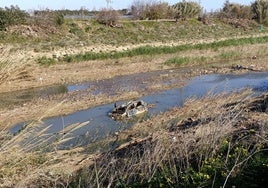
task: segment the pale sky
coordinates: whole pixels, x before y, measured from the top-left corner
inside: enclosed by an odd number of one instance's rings
[[[0,7],[4,8],[5,6],[10,7],[10,5],[18,5],[20,9],[25,10],[43,10],[47,8],[49,9],[58,10],[64,9],[77,10],[81,8],[81,7],[85,8],[89,10],[99,10],[99,9],[107,7],[107,1],[105,0],[0,0]],[[206,10],[208,11],[215,10],[222,8],[225,1],[226,0],[196,0],[196,2],[200,2],[202,7]],[[114,9],[119,9],[130,8],[131,4],[133,4],[134,0],[112,0],[108,7],[112,7]],[[254,1],[255,0],[230,0],[231,3],[237,3],[245,5],[249,5],[250,3]],[[181,1],[182,0],[160,0],[162,2],[166,2],[170,4],[168,5],[172,5]],[[158,0],[154,1],[158,2]]]

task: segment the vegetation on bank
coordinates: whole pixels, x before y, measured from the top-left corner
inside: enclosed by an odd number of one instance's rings
[[[133,3],[130,10],[120,10],[120,11],[105,9],[98,11],[90,11],[83,9],[77,11],[63,10],[59,11],[45,10],[35,11],[30,14],[16,6],[0,8],[0,35],[2,43],[23,43],[31,41],[39,44],[45,42],[50,41],[53,46],[68,46],[66,37],[76,43],[85,45],[102,44],[119,45],[152,42],[176,41],[179,39],[197,39],[210,37],[215,39],[218,36],[231,36],[235,33],[239,33],[243,34],[257,32],[259,29],[259,24],[265,25],[265,20],[267,19],[266,0],[259,0],[248,6],[226,2],[220,11],[207,13],[202,11],[202,7],[196,2],[183,1],[168,7],[167,3],[141,1]],[[80,21],[68,18],[68,15],[76,14],[80,17]],[[129,19],[125,19],[120,16],[121,12],[129,16]],[[88,15],[92,19],[84,19]],[[257,21],[260,16],[262,21]]]
[[[0,186],[7,187],[118,187],[229,187],[233,186],[252,187],[261,187],[267,185],[268,160],[267,135],[267,94],[257,98],[246,92],[241,94],[213,96],[198,100],[189,100],[182,109],[174,109],[137,124],[131,129],[114,136],[110,135],[107,139],[90,144],[82,148],[77,148],[66,151],[59,150],[57,143],[48,145],[45,140],[36,144],[36,139],[22,144],[21,140],[31,134],[31,124],[16,135],[9,135],[4,128],[0,130]],[[181,66],[189,63],[218,61],[238,58],[248,56],[238,51],[220,51],[221,48],[267,43],[268,37],[264,36],[256,37],[252,36],[267,32],[259,28],[260,24],[267,24],[267,17],[265,11],[257,13],[260,8],[259,2],[264,7],[266,1],[261,0],[254,3],[256,13],[252,12],[251,7],[226,2],[222,11],[212,14],[201,14],[198,5],[194,3],[183,2],[173,7],[167,7],[166,3],[152,4],[142,7],[146,14],[138,15],[142,21],[118,20],[117,13],[113,12],[113,20],[106,19],[112,16],[103,10],[95,14],[100,13],[98,19],[84,20],[72,20],[64,17],[64,12],[37,11],[34,18],[17,7],[6,8],[0,10],[0,17],[6,20],[10,18],[11,12],[14,17],[11,21],[0,22],[0,35],[1,43],[19,44],[20,48],[28,47],[36,52],[50,52],[59,47],[63,48],[92,45],[107,45],[117,46],[130,44],[132,45],[145,43],[182,41],[188,44],[172,46],[162,46],[154,47],[149,45],[123,50],[115,50],[95,52],[54,54],[38,58],[37,62],[41,65],[51,65],[62,62],[75,62],[91,60],[118,59],[143,55],[150,56],[165,54],[172,54],[194,50],[210,50],[218,52],[210,56],[177,56],[167,59],[163,64]],[[15,62],[2,56],[0,60],[0,84],[7,81],[8,76],[14,74],[15,70],[21,69],[18,75],[24,70]],[[171,20],[153,21],[166,16],[171,16],[155,10],[168,10],[176,15]],[[69,133],[64,131],[58,134],[58,143],[65,139],[64,135]],[[198,12],[192,13],[188,8],[194,5]],[[104,148],[113,148],[107,152],[99,152]],[[35,137],[42,137],[42,130]],[[204,39],[198,43],[187,43]],[[207,42],[211,39],[216,39],[216,42]],[[245,35],[249,38],[239,38]],[[229,37],[236,38],[222,40]],[[134,6],[133,11],[138,9]]]
[[[101,52],[97,53],[93,52],[87,52],[82,54],[66,55],[64,57],[52,58],[48,58],[44,56],[36,60],[42,65],[50,65],[54,64],[58,62],[76,62],[94,60],[117,59],[128,57],[140,56],[143,55],[150,56],[162,54],[171,54],[185,51],[196,50],[216,50],[220,48],[228,47],[233,46],[240,46],[257,44],[268,43],[268,36],[262,37],[254,37],[235,39],[229,39],[221,41],[217,41],[209,43],[192,44],[188,44],[175,46],[159,46],[161,47],[144,46],[124,51],[106,52]],[[213,59],[208,58],[203,56],[199,58],[200,57],[195,57],[191,58],[187,57],[173,58],[164,63],[168,65],[179,65],[186,64],[190,62],[204,62],[210,60],[218,61],[221,60],[228,60],[237,58],[243,54],[237,54],[233,53],[219,55]]]
[[[256,35],[267,32],[256,21],[257,9],[260,9],[259,1],[254,4],[255,8],[247,6],[226,2],[222,10],[218,12],[208,13],[201,13],[201,8],[199,4],[192,2],[183,1],[172,6],[164,8],[166,4],[159,4],[155,2],[151,4],[144,2],[138,6],[134,4],[129,14],[143,11],[144,15],[138,17],[141,21],[125,20],[120,18],[117,11],[113,10],[109,12],[105,9],[95,12],[96,16],[92,19],[86,20],[74,20],[63,17],[67,14],[73,14],[69,11],[53,11],[47,10],[34,12],[34,16],[30,16],[25,12],[16,7],[1,9],[3,15],[8,15],[8,18],[14,17],[13,22],[2,23],[5,31],[0,32],[1,43],[19,43],[22,48],[32,48],[36,52],[42,52],[53,51],[59,48],[83,48],[83,46],[106,45],[113,46],[114,50],[101,50],[95,53],[94,48],[90,51],[81,53],[78,52],[74,53],[63,52],[60,54],[55,53],[50,56],[42,56],[37,59],[37,62],[42,65],[51,65],[60,62],[72,62],[92,60],[116,59],[141,55],[145,55],[166,54],[195,49],[215,49],[222,47],[262,43],[267,43],[267,37],[252,37],[237,39],[221,40],[225,38]],[[174,10],[173,15],[168,15],[171,20],[153,21],[163,17],[145,20],[149,16],[153,10],[157,12],[166,11],[171,9]],[[169,42],[178,44],[180,40],[183,43],[194,43],[185,45],[167,46],[154,47],[148,45],[156,43],[168,44]],[[137,44],[150,44],[132,49],[117,50],[117,47],[127,45],[134,45]],[[79,10],[79,14],[94,14],[87,11]],[[262,20],[266,20],[265,13],[266,9],[263,9]],[[213,39],[216,42],[206,42]],[[22,19],[16,21],[17,16]],[[171,64],[172,59],[166,64]],[[3,16],[2,20],[8,19]],[[200,61],[206,60],[201,57]],[[264,7],[265,3],[260,6]]]
[[[169,112],[165,115],[160,115],[140,124],[134,131],[129,131],[134,138],[130,138],[125,136],[119,137],[119,143],[121,139],[132,140],[129,145],[103,154],[95,160],[93,165],[80,171],[75,182],[72,186],[93,187],[104,187],[108,186],[117,187],[215,187],[229,187],[233,186],[240,187],[264,187],[268,181],[264,178],[268,175],[267,120],[267,95],[253,99],[246,93],[238,95],[210,97],[199,100],[188,101],[183,109],[177,109],[171,113]],[[146,138],[138,142],[135,141],[135,137],[139,137]]]
[[[251,3],[251,5],[246,5],[235,3],[231,3],[227,0],[220,11],[207,13],[202,11],[203,7],[197,2],[184,0],[173,5],[169,5],[168,3],[160,1],[134,1],[132,4],[130,9],[114,10],[110,8],[104,8],[98,11],[90,11],[83,7],[79,10],[51,10],[47,9],[45,10],[36,10],[31,13],[21,10],[18,6],[15,6],[0,8],[0,31],[4,30],[9,26],[19,24],[34,24],[33,20],[40,20],[44,21],[47,19],[51,21],[52,17],[55,24],[59,26],[63,24],[63,16],[81,16],[83,19],[86,15],[90,17],[94,16],[99,23],[109,26],[115,26],[121,15],[131,16],[132,19],[139,20],[148,20],[171,19],[185,20],[191,18],[195,18],[199,17],[204,23],[208,24],[211,17],[215,17],[232,22],[241,19],[238,21],[249,20],[255,20],[261,24],[266,24],[268,17],[268,0],[256,0]],[[50,27],[52,25],[50,21]]]
[[[20,139],[32,133],[28,131],[31,127],[27,128],[13,137],[6,137],[3,131],[1,133],[0,154],[0,184],[9,187],[16,185],[24,187],[68,187],[188,187],[229,187],[233,186],[254,187],[264,187],[267,183],[268,162],[267,133],[267,94],[257,97],[248,92],[244,92],[239,94],[211,96],[200,99],[191,99],[187,101],[184,107],[171,110],[139,123],[130,129],[121,132],[115,136],[111,136],[104,140],[97,141],[82,148],[75,148],[68,151],[59,151],[55,143],[49,146],[41,142],[39,148],[34,145],[34,140],[28,142],[18,146]],[[80,168],[73,170],[80,163],[85,164]],[[110,150],[104,152],[104,148],[114,148]],[[50,147],[51,152],[42,150]],[[39,134],[35,136],[43,136]]]

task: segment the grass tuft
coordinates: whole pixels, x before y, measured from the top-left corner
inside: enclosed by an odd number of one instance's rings
[[[41,65],[49,66],[55,64],[56,64],[57,61],[53,58],[49,58],[44,56],[40,58],[38,58],[37,62]]]

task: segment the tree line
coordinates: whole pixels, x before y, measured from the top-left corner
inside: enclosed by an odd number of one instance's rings
[[[0,8],[0,31],[11,25],[25,24],[34,17],[35,21],[39,18],[44,21],[47,20],[51,23],[57,25],[62,25],[64,22],[64,15],[94,15],[97,21],[100,23],[108,25],[113,25],[120,19],[120,15],[128,15],[135,20],[149,20],[168,19],[185,20],[190,18],[199,17],[216,16],[221,19],[241,19],[256,20],[258,23],[268,25],[268,0],[256,0],[251,3],[251,5],[244,5],[237,3],[230,3],[229,0],[226,0],[223,6],[219,11],[211,13],[206,13],[201,5],[195,1],[188,1],[184,0],[170,6],[168,3],[162,1],[152,0],[134,0],[130,8],[129,9],[115,10],[111,8],[104,8],[97,11],[90,11],[84,8],[77,10],[35,10],[30,17],[30,14],[16,6]]]

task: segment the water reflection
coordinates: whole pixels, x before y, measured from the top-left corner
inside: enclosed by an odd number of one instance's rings
[[[58,85],[54,86],[48,87],[35,88],[24,90],[17,91],[4,93],[0,93],[0,103],[2,106],[19,105],[24,104],[24,103],[40,97],[43,98],[53,95],[60,94],[68,92],[68,90],[67,86],[63,85]]]

